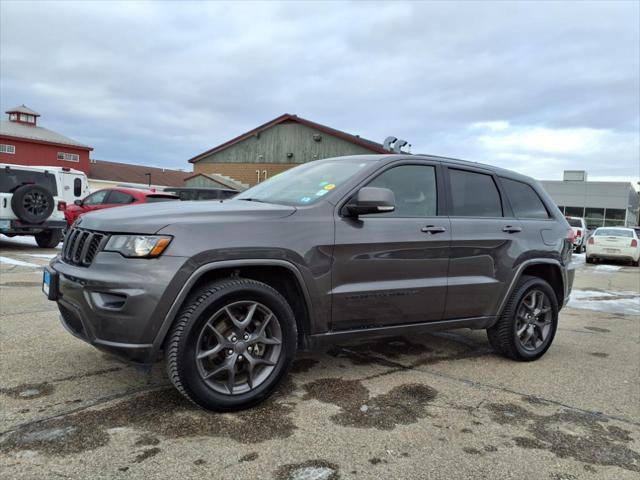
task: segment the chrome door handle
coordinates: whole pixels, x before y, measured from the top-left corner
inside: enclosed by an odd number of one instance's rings
[[[428,225],[428,226],[422,228],[420,232],[432,234],[441,233],[445,232],[447,230],[443,227],[437,227],[432,225]]]
[[[511,233],[517,233],[522,231],[522,228],[518,226],[514,226],[508,225],[504,227],[503,227],[502,231],[504,232]]]

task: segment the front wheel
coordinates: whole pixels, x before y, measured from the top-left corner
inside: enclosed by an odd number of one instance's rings
[[[286,300],[274,289],[263,283],[247,279],[229,279],[209,284],[190,297],[185,304],[169,335],[165,352],[169,377],[175,387],[187,398],[202,408],[219,411],[232,411],[250,407],[266,399],[275,389],[287,372],[296,351],[297,333],[294,315]]]
[[[503,312],[496,324],[487,330],[489,342],[496,351],[509,358],[521,361],[530,361],[538,359],[548,350],[556,333],[558,318],[558,303],[555,293],[549,284],[541,278],[525,276],[519,280],[514,291],[511,295]]]
[[[37,245],[42,248],[55,248],[59,244],[63,237],[63,230],[59,229],[53,230],[45,230],[38,233],[34,235]]]

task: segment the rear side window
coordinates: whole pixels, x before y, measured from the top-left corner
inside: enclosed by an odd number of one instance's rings
[[[519,218],[528,219],[548,219],[549,215],[547,210],[539,196],[531,186],[522,182],[505,178],[501,178],[500,180],[513,209],[515,216]],[[579,225],[571,225],[574,226],[581,226]]]
[[[450,182],[452,202],[452,216],[480,217],[503,217],[503,212],[499,192],[492,176],[485,174],[455,169],[449,169]]]
[[[134,197],[126,193],[116,190],[112,190],[107,201],[108,204],[128,204],[134,202]]]
[[[32,171],[9,168],[0,169],[0,193],[13,193],[19,186],[26,184],[34,184],[39,185],[45,188],[54,196],[58,194],[57,190],[56,179],[53,174],[46,172]]]
[[[80,197],[82,193],[82,182],[80,178],[76,178],[75,180],[74,178],[74,196],[76,197]]]
[[[402,165],[387,170],[370,182],[367,186],[390,189],[395,195],[396,206],[394,212],[376,214],[376,217],[429,217],[437,215],[437,195],[435,170],[434,166],[418,165]]]

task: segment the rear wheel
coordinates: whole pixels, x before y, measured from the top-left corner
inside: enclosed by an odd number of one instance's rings
[[[169,377],[176,388],[191,401],[208,410],[229,411],[247,408],[266,399],[275,389],[288,370],[296,351],[297,334],[294,316],[287,302],[276,290],[263,283],[247,279],[230,279],[208,284],[187,301],[170,333],[165,352]]]
[[[59,229],[52,230],[48,230],[42,231],[34,235],[36,242],[40,248],[55,248],[59,244],[63,237],[63,230]]]
[[[548,350],[556,333],[558,317],[558,302],[554,291],[547,282],[537,277],[524,276],[520,279],[503,312],[496,324],[487,330],[489,342],[496,351],[512,359],[522,361],[530,361],[538,359]]]
[[[586,263],[592,264],[593,262],[594,264],[594,259],[591,257],[587,256],[586,259]]]

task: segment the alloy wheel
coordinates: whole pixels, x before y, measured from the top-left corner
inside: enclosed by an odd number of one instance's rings
[[[23,205],[25,209],[31,214],[38,217],[46,213],[49,205],[46,196],[37,191],[35,192],[31,192],[24,196],[23,201]]]
[[[195,358],[200,376],[208,386],[217,392],[230,395],[246,393],[262,384],[272,373],[281,355],[283,333],[278,319],[268,307],[255,301],[237,301],[221,308],[209,318],[202,328],[198,339]]]
[[[551,331],[553,318],[553,314],[550,301],[546,294],[540,290],[535,289],[528,292],[521,301],[516,313],[516,334],[521,345],[525,350],[534,351],[541,347],[547,339]]]

